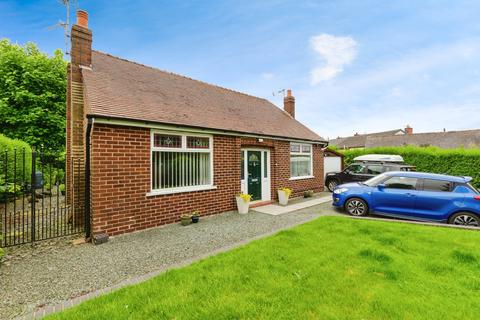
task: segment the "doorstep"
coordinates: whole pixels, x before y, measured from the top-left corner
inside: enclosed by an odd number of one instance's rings
[[[255,201],[251,203],[249,207],[252,208],[268,205],[273,203],[273,201],[271,200],[264,201],[258,200],[260,201]]]
[[[300,201],[286,205],[287,206],[282,206],[278,204],[273,204],[265,205],[260,207],[256,207],[251,210],[258,212],[273,215],[278,215],[291,212],[310,207],[320,204],[328,202],[332,200],[332,196],[323,196],[325,197],[320,197],[304,201]]]

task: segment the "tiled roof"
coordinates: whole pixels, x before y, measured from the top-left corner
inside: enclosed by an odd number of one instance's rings
[[[368,137],[377,136],[393,136],[399,132],[404,133],[403,129],[392,130],[386,131],[367,134],[361,134],[348,137],[342,137],[335,139],[330,140],[328,144],[336,146],[340,148],[361,148],[365,147],[366,143]]]
[[[87,114],[97,116],[187,126],[261,135],[316,141],[326,141],[324,139],[293,118],[283,110],[277,107],[267,100],[220,87],[118,58],[93,50],[92,57],[92,69],[82,69],[87,109]]]
[[[480,147],[480,130],[467,130],[465,131],[452,131],[442,132],[422,133],[388,136],[374,137],[372,136],[367,138],[366,143],[366,147],[395,146],[409,145],[424,146],[435,146],[447,149],[463,147],[465,148]]]

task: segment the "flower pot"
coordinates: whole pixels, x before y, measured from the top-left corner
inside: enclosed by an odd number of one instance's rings
[[[199,221],[199,216],[192,216],[191,219],[192,223],[198,223]]]
[[[237,207],[239,213],[242,214],[247,214],[249,210],[249,207],[250,201],[246,201],[242,198],[240,197],[236,197]]]
[[[186,226],[190,224],[192,221],[193,220],[189,217],[190,218],[181,218],[181,224],[182,226]]]
[[[282,190],[278,190],[277,193],[278,191],[279,204],[285,206],[288,204],[289,197],[286,192]]]

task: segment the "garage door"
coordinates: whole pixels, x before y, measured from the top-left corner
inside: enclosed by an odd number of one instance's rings
[[[324,160],[324,172],[325,176],[328,172],[338,171],[342,171],[341,157],[325,157]]]

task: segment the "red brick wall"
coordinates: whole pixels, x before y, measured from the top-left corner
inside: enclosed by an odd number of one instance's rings
[[[313,146],[313,174],[314,178],[298,180],[290,180],[290,142],[277,140],[264,139],[263,142],[258,142],[258,139],[254,138],[241,138],[241,145],[245,148],[252,147],[270,149],[271,184],[271,198],[278,201],[277,189],[284,187],[287,187],[293,189],[293,193],[292,197],[302,196],[304,191],[311,190],[315,192],[321,192],[324,188],[324,156],[320,146],[316,145]]]
[[[145,128],[135,128],[105,125],[96,123],[93,128],[91,154],[91,184],[92,230],[93,234],[104,233],[115,235],[179,221],[181,214],[190,213],[195,210],[200,210],[203,216],[236,209],[234,195],[240,192],[240,148],[250,146],[270,148],[271,155],[272,198],[277,199],[276,190],[280,187],[290,187],[294,189],[294,196],[301,195],[304,190],[323,191],[323,157],[319,146],[314,146],[314,179],[290,181],[289,142],[269,140],[260,143],[255,139],[251,139],[217,135],[214,136],[214,184],[218,189],[165,195],[147,196],[150,191],[150,130]]]
[[[181,214],[190,213],[195,210],[200,210],[202,215],[208,215],[236,209],[234,195],[240,192],[240,183],[231,183],[240,179],[240,166],[239,139],[234,137],[220,136],[214,136],[214,184],[218,189],[166,195],[149,196],[145,195],[150,191],[150,129],[119,127],[95,124],[93,129],[91,153],[91,190],[92,212],[92,230],[94,234],[105,232],[112,235],[138,230],[179,221]]]

